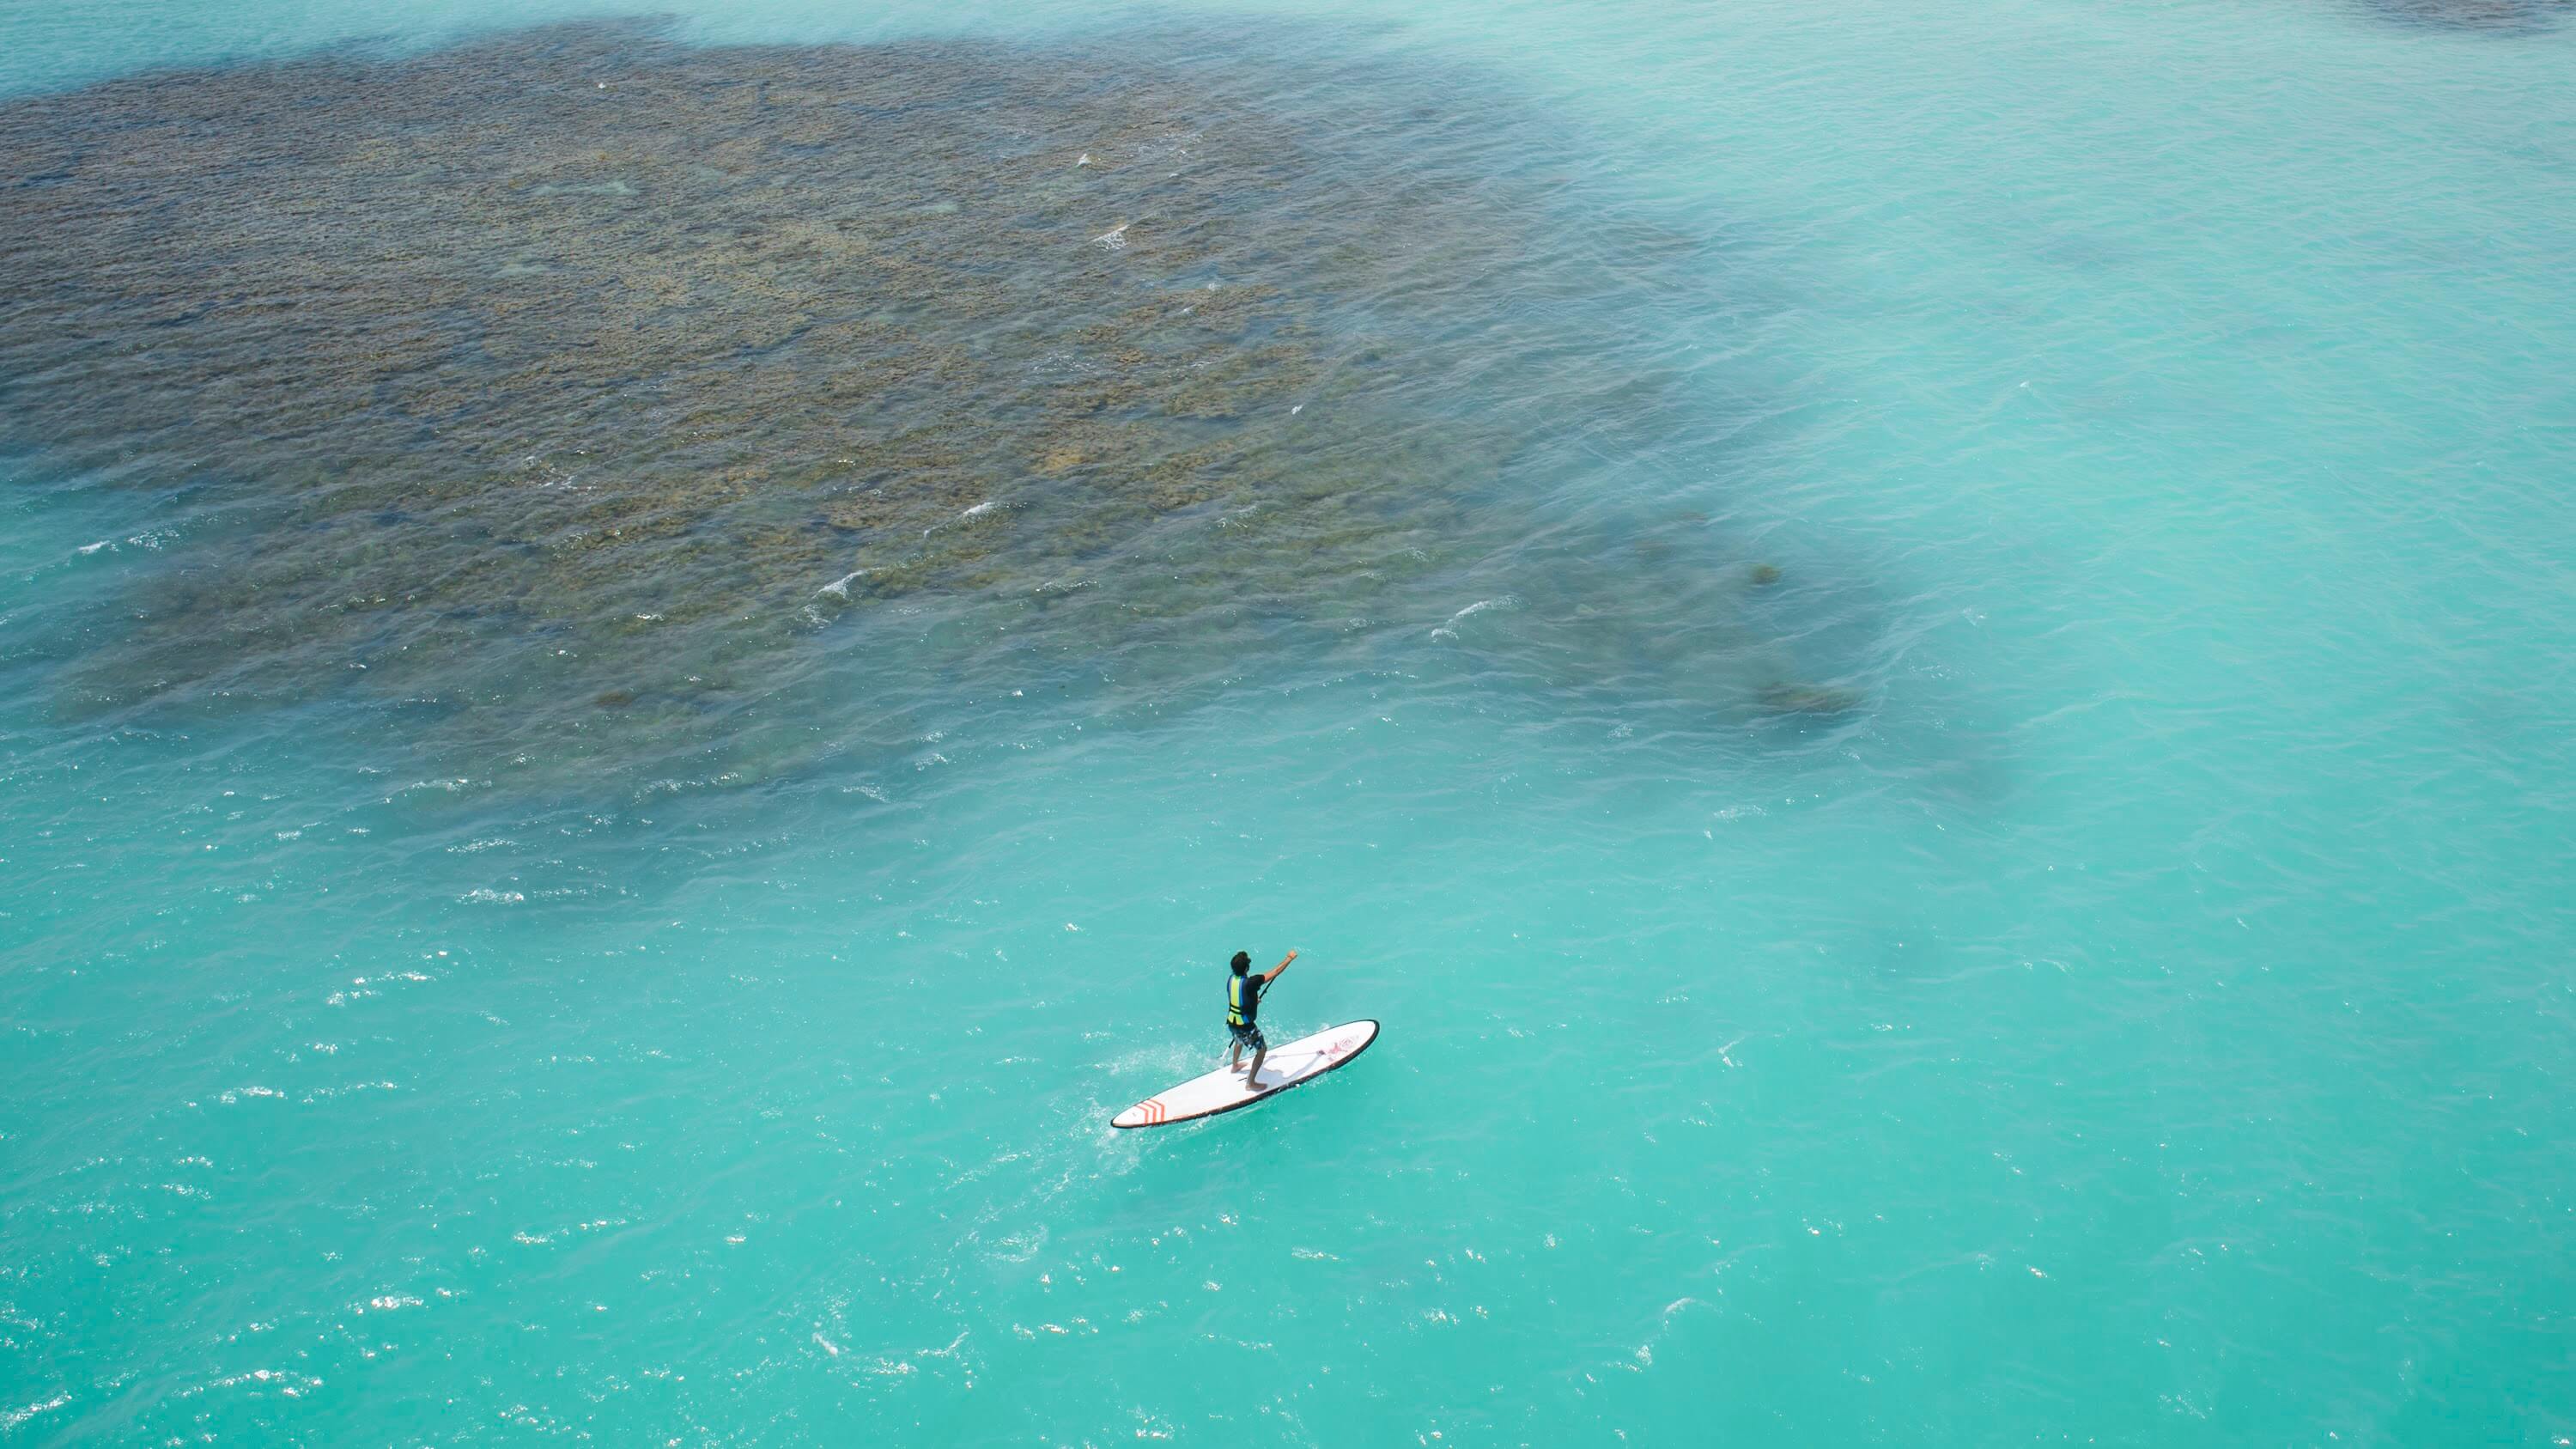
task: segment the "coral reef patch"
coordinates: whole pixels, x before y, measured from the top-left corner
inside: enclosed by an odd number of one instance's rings
[[[633,24],[522,31],[419,57],[337,56],[141,76],[0,106],[0,428],[69,467],[115,462],[138,487],[203,490],[189,544],[140,591],[123,632],[62,669],[66,709],[249,706],[357,687],[401,703],[448,746],[500,759],[543,737],[718,739],[838,627],[877,627],[906,670],[995,649],[1030,653],[1030,666],[1239,678],[1244,656],[1347,623],[1444,618],[1459,587],[1517,559],[1523,605],[1499,632],[1398,630],[1421,647],[1521,649],[1516,674],[1577,690],[1659,669],[1693,677],[1709,710],[1837,712],[1849,701],[1805,687],[1737,612],[1748,574],[1697,528],[1678,550],[1563,529],[1533,553],[1540,482],[1577,444],[1593,457],[1653,440],[1689,407],[1683,373],[1639,359],[1620,308],[1700,283],[1705,241],[1581,199],[1544,117],[1353,65],[1267,59],[1210,42],[691,48]],[[1668,627],[1679,594],[1697,599],[1689,629]]]

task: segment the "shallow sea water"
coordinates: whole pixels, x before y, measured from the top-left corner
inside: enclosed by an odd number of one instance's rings
[[[1440,481],[1462,551],[1346,620],[1291,594],[1212,657],[1178,636],[1022,622],[972,593],[832,611],[765,642],[761,673],[657,743],[373,693],[327,629],[288,690],[133,698],[95,688],[175,578],[300,537],[160,454],[40,453],[46,419],[13,419],[0,512],[0,1438],[12,1442],[673,1441],[971,1443],[2557,1443],[2576,1433],[2570,1076],[2576,477],[2576,30],[2539,5],[1425,8],[1400,23],[1345,10],[735,7],[676,26],[695,43],[995,42],[1196,68],[1242,100],[1274,73],[1317,87],[1277,104],[1359,167],[1528,169],[1432,135],[1448,92],[1576,181],[1534,212],[1526,266],[1415,281],[1430,317],[1560,325],[1592,385],[1550,392],[1543,369],[1447,365],[1366,400],[1528,428],[1489,482]],[[53,92],[161,65],[421,49],[602,8],[126,5],[0,15],[0,86]],[[1294,947],[1273,1033],[1369,1015],[1386,1035],[1346,1073],[1206,1126],[1120,1135],[1107,1116],[1216,1055],[1222,958]],[[1748,708],[1774,659],[1860,709]],[[742,619],[671,648],[733,650]],[[1760,562],[1780,583],[1708,593]]]

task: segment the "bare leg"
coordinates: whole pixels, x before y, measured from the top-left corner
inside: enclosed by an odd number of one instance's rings
[[[1260,1068],[1266,1056],[1266,1043],[1256,1047],[1249,1071],[1245,1074],[1247,1088],[1257,1087]]]
[[[1235,1070],[1240,1066],[1241,1052],[1240,1040],[1232,1042],[1227,1070],[1231,1071]]]

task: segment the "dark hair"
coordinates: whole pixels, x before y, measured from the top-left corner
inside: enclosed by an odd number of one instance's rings
[[[1247,973],[1252,960],[1247,951],[1238,951],[1233,957],[1230,964],[1234,973],[1239,975]]]

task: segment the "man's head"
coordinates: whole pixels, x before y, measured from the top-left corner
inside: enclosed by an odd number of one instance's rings
[[[1238,951],[1233,957],[1230,964],[1234,975],[1247,975],[1251,963],[1251,959],[1247,951]]]

